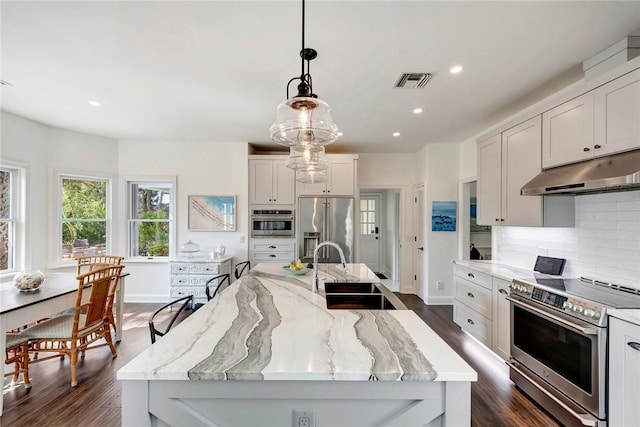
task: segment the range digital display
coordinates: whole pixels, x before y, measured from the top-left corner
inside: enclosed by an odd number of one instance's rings
[[[539,301],[557,308],[563,308],[564,304],[567,300],[567,297],[562,296],[540,289],[534,289],[532,293],[532,299]]]

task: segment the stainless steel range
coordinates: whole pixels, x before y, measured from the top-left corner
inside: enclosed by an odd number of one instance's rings
[[[640,308],[640,291],[586,278],[575,279],[551,278],[541,275],[532,280],[513,280],[508,299],[511,303],[511,342],[510,377],[515,384],[567,426],[606,426],[607,415],[606,406],[607,310],[614,308]]]

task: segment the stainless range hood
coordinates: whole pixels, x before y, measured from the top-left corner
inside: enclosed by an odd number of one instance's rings
[[[628,152],[615,154],[590,160],[544,170],[521,188],[521,195],[576,194],[620,191],[640,189],[640,149]]]

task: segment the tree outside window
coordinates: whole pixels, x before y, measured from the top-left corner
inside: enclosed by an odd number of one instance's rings
[[[0,170],[0,271],[12,269],[13,238],[12,191],[12,181],[11,172],[7,170]]]
[[[62,260],[68,260],[73,259],[79,256],[101,254],[107,252],[107,200],[108,180],[63,177],[61,187],[62,193],[61,208],[62,216],[61,220],[62,252]]]
[[[165,257],[169,255],[169,248],[171,225],[171,210],[173,185],[169,183],[153,183],[129,182],[130,206],[130,216],[129,220],[130,234],[129,256],[158,257]]]

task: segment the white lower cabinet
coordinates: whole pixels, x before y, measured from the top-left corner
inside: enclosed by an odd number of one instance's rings
[[[295,239],[291,238],[252,238],[250,244],[249,255],[252,265],[255,265],[259,263],[280,263],[287,264],[296,259],[295,244]]]
[[[172,300],[189,295],[194,295],[194,303],[207,303],[205,287],[208,280],[219,274],[231,274],[231,257],[224,257],[217,260],[170,260],[169,264],[170,278],[169,276],[170,288],[170,297]],[[217,286],[217,282],[210,285],[210,291],[213,292]]]
[[[456,287],[454,306],[454,322],[463,329],[506,361],[510,355],[510,306],[507,298],[510,282],[473,269],[454,264],[454,279]]]
[[[626,426],[638,426],[640,421],[640,326],[620,319],[610,317],[609,330],[609,380],[608,384],[609,396],[609,426],[621,427]]]

